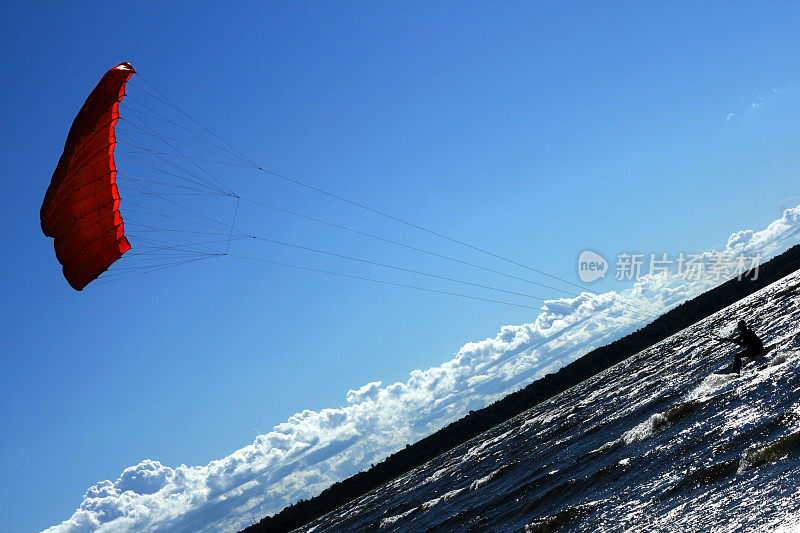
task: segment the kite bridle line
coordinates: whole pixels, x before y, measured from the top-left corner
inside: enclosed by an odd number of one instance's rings
[[[227,156],[260,172],[265,173],[375,214],[489,256],[561,282],[597,297],[598,293],[578,284],[498,254],[377,209],[271,170],[263,168],[227,141],[185,111],[139,73],[139,78],[151,88],[152,92],[142,88],[140,90],[175,110],[195,124],[219,142],[215,142],[161,115],[161,120],[166,120],[202,139],[223,151]],[[581,294],[550,286],[456,259],[384,238],[375,236],[382,240],[444,258],[544,287],[574,296]],[[627,307],[629,311],[654,319],[655,314],[622,298],[618,293],[612,296],[621,306]],[[254,199],[233,195],[238,201],[243,200],[258,205],[263,203]],[[310,220],[315,218],[299,215]],[[353,231],[372,237],[364,232]],[[218,183],[222,183],[219,179],[214,180]],[[352,232],[350,228],[342,228]],[[158,113],[151,108],[151,112]]]

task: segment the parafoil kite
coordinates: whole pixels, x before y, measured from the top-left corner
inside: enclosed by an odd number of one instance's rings
[[[277,212],[279,217],[291,216],[443,259],[573,295],[581,286],[520,263],[295,179],[264,169],[185,112],[147,81],[152,91],[128,83],[135,69],[127,62],[108,70],[88,97],[73,122],[41,208],[41,227],[46,236],[53,237],[56,255],[68,284],[80,291],[102,275],[105,282],[215,257],[230,256],[272,265],[532,309],[536,307],[429,287],[374,278],[233,253],[231,242],[270,245],[446,281],[536,299],[545,298],[473,282],[392,265],[251,233],[237,226],[240,203]],[[254,177],[243,172],[266,174],[358,208],[518,266],[523,267],[575,287],[571,292],[400,242],[289,209],[233,192],[217,174],[227,175],[232,165],[243,186]],[[116,182],[119,174],[124,193],[127,228],[120,213],[120,195]],[[128,88],[132,91],[124,105],[125,121],[119,125],[119,108]],[[124,260],[114,265],[131,247],[130,240],[136,244],[136,252],[127,254]],[[631,312],[648,316],[648,312],[640,308]],[[123,167],[117,172],[115,152]],[[267,226],[262,216],[258,223]],[[636,306],[622,302],[628,309]]]
[[[116,183],[116,169],[114,161],[115,125],[119,119],[118,106],[125,94],[125,84],[135,71],[129,63],[124,62],[109,70],[91,93],[77,115],[68,134],[63,153],[54,172],[40,211],[41,228],[46,236],[53,237],[56,256],[62,265],[65,278],[74,289],[81,290],[105,271],[131,247],[125,235],[123,220],[119,211],[120,198]]]

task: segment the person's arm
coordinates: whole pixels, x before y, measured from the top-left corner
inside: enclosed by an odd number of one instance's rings
[[[732,337],[720,337],[719,340],[728,342],[742,346],[744,345],[741,339],[740,338]]]

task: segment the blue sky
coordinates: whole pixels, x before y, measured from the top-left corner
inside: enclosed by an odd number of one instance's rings
[[[800,202],[797,186],[800,161],[799,6],[791,3],[684,4],[428,3],[141,3],[125,5],[9,2],[0,7],[2,142],[4,209],[0,212],[3,369],[0,463],[4,526],[14,531],[40,530],[70,517],[88,487],[148,458],[169,466],[202,465],[236,451],[298,412],[341,407],[348,392],[372,382],[407,382],[410,372],[443,364],[469,342],[495,337],[503,325],[531,323],[540,312],[286,269],[223,257],[74,292],[64,281],[48,240],[40,232],[37,212],[73,117],[103,71],[123,61],[259,165],[576,282],[575,258],[586,247],[611,256],[621,251],[676,253],[720,248],[735,230],[763,228]],[[518,275],[532,274],[262,174],[236,170],[224,177],[239,193]],[[241,227],[269,237],[513,290],[521,288],[506,280],[250,207],[240,212]],[[240,253],[489,297],[493,294],[250,243]],[[609,279],[592,287],[599,291],[628,287]],[[562,294],[522,287],[548,298]],[[230,217],[230,204],[214,214]]]

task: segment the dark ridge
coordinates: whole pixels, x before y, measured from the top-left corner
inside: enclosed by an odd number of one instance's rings
[[[309,500],[301,500],[243,530],[247,533],[279,532],[290,531],[306,524],[453,448],[635,354],[782,278],[800,269],[800,245],[797,245],[759,267],[757,280],[746,274],[741,280],[734,278],[678,306],[637,331],[607,345],[593,350],[575,361],[482,409],[474,411],[427,437],[387,457],[384,461],[331,486]],[[798,285],[793,285],[778,296],[785,297],[798,290]]]

